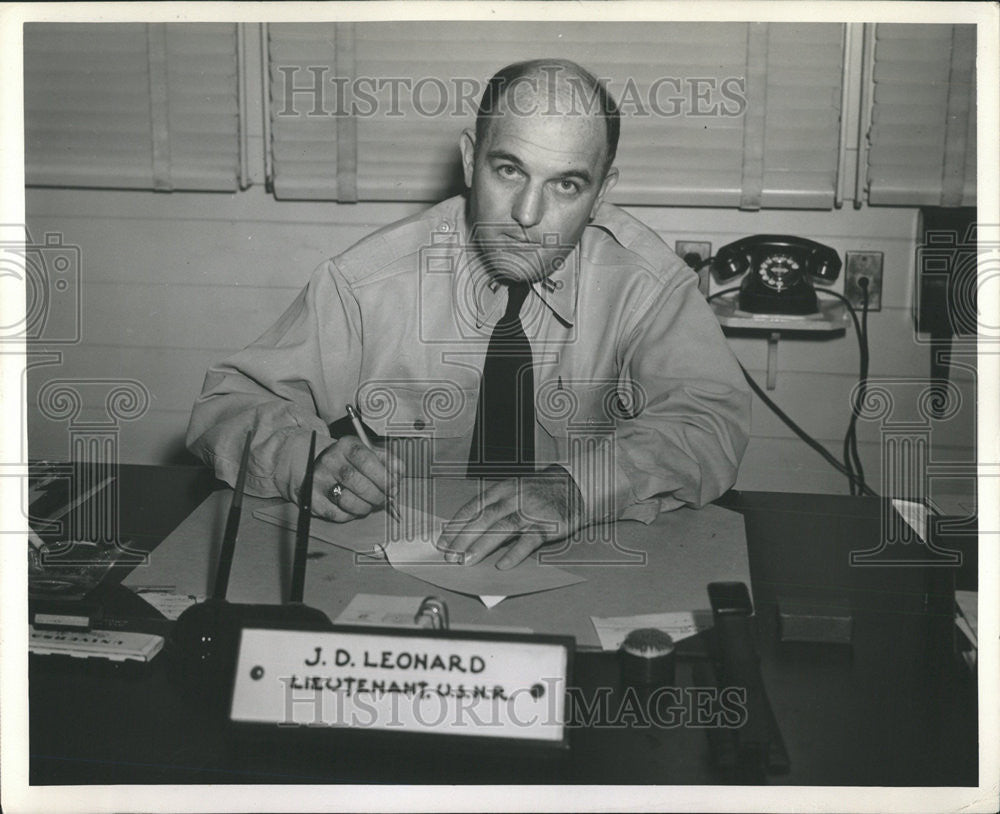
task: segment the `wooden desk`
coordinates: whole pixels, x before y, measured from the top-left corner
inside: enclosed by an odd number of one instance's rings
[[[880,500],[850,497],[730,492],[719,503],[743,512],[746,523],[763,676],[791,758],[791,773],[770,782],[794,785],[975,785],[978,779],[976,681],[952,653],[951,595],[958,568],[850,567],[848,552],[873,545],[880,535]],[[222,727],[209,725],[184,704],[168,680],[162,657],[141,678],[35,659],[30,670],[31,784],[396,782],[401,783],[574,783],[714,784],[733,781],[712,768],[705,731],[689,727],[662,729],[584,727],[573,730],[573,746],[567,760],[529,765],[504,760],[442,761],[437,755],[410,754],[395,760],[366,761],[358,757],[304,750],[260,751],[232,741]],[[204,469],[126,466],[122,468],[122,529],[140,546],[149,551],[213,490],[214,481]],[[854,610],[855,628],[853,647],[780,644],[776,634],[776,598],[787,595],[802,597],[848,597]],[[618,684],[618,667],[614,654],[579,652],[575,680],[583,692]],[[693,663],[679,664],[678,684],[693,687]],[[947,542],[956,547],[975,548],[974,532]],[[131,600],[110,587],[107,596],[119,603]]]

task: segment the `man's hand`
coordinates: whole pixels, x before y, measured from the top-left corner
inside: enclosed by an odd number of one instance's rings
[[[369,449],[356,436],[344,436],[325,449],[316,460],[312,499],[312,511],[316,516],[336,522],[345,522],[365,516],[385,505],[387,495],[394,495],[398,490],[399,478],[405,475],[403,463],[389,451],[381,448]]]
[[[470,565],[481,561],[506,542],[511,541],[510,549],[496,562],[499,569],[510,569],[521,562],[543,544],[567,538],[582,526],[582,497],[576,483],[562,467],[553,466],[540,473],[501,481],[490,486],[483,495],[466,503],[445,526],[437,545],[446,552],[446,560]]]

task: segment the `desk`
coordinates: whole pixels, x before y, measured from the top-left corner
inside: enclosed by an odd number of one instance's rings
[[[978,780],[976,682],[952,652],[951,592],[957,575],[967,581],[970,575],[953,568],[849,567],[849,551],[871,547],[880,535],[880,500],[829,496],[730,492],[718,502],[743,513],[746,523],[763,676],[791,758],[791,773],[769,781],[788,785],[975,786]],[[706,733],[700,729],[574,728],[568,759],[521,766],[501,759],[444,762],[435,755],[409,754],[405,760],[373,761],[310,751],[260,751],[232,741],[224,727],[210,725],[186,707],[168,681],[163,658],[158,658],[142,677],[97,672],[80,664],[69,668],[47,659],[34,659],[30,669],[31,784],[284,783],[574,783],[715,784],[734,781],[711,767]],[[121,527],[137,547],[150,551],[217,486],[210,474],[199,468],[122,466]],[[855,611],[854,647],[788,645],[777,642],[775,605],[778,595],[848,596]],[[581,651],[576,658],[576,682],[584,692],[618,682],[615,654]],[[949,546],[974,550],[975,535],[973,531],[946,541]],[[694,664],[679,664],[678,684],[692,685]],[[128,593],[109,585],[101,589],[115,602],[130,602]]]

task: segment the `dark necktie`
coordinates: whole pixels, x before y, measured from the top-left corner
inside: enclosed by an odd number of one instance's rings
[[[534,385],[531,348],[521,322],[520,311],[530,289],[529,283],[508,284],[508,300],[505,312],[494,328],[485,359],[468,470],[469,475],[507,477],[534,471]]]

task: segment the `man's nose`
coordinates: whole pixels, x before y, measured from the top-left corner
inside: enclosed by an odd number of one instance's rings
[[[529,183],[522,187],[514,201],[511,213],[512,218],[523,228],[527,229],[536,225],[541,221],[544,207],[543,198],[543,191],[541,187]]]

